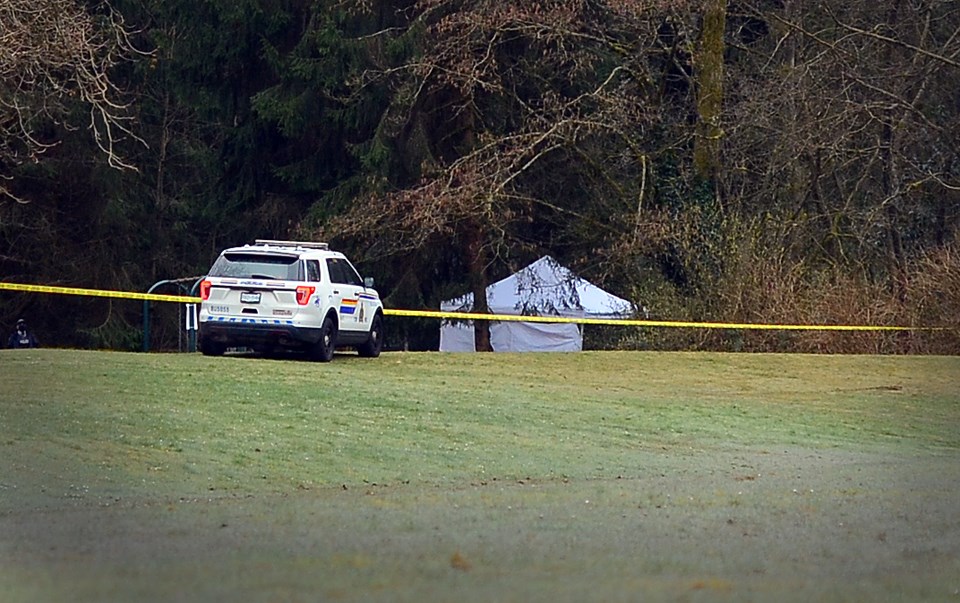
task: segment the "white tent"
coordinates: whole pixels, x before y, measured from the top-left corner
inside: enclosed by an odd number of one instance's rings
[[[551,257],[546,255],[520,271],[489,286],[486,291],[488,306],[492,314],[554,316],[578,318],[626,318],[632,314],[632,305],[627,301],[613,295],[578,277]],[[491,345],[495,351],[503,352],[544,351],[580,351],[582,347],[582,333],[578,324],[504,321],[490,323]],[[444,320],[441,325],[439,351],[462,352],[475,351],[473,321],[452,322]],[[473,293],[441,303],[441,311],[470,312],[473,308]]]

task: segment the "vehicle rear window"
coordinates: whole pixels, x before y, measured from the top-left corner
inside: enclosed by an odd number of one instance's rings
[[[300,264],[296,256],[282,255],[256,254],[236,252],[238,253],[225,253],[219,257],[209,271],[209,276],[239,278],[252,278],[299,281],[304,280],[300,272]]]

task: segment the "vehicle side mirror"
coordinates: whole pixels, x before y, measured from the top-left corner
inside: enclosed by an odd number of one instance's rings
[[[364,281],[364,287],[367,288],[373,288],[374,286],[374,278],[369,276],[364,278],[363,283]]]

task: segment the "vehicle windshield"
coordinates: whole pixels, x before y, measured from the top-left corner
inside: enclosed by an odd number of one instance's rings
[[[220,256],[211,268],[208,274],[215,277],[248,278],[299,281],[304,279],[300,273],[298,260],[297,256],[242,253],[226,253]]]

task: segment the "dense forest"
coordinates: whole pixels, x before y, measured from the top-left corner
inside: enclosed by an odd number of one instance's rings
[[[260,237],[329,241],[374,278],[388,308],[434,309],[449,296],[475,292],[546,252],[659,319],[750,322],[938,326],[947,330],[875,333],[633,329],[598,329],[586,339],[596,347],[846,352],[959,353],[960,337],[960,2],[938,0],[147,0],[0,0],[0,269],[4,281],[144,292],[160,280],[201,276],[221,249]],[[20,315],[29,319],[45,344],[139,350],[143,307],[137,302],[2,291],[0,325],[7,330]],[[436,345],[436,322],[395,318],[388,326],[391,345],[424,350]],[[176,322],[155,330],[156,348],[177,347]]]

